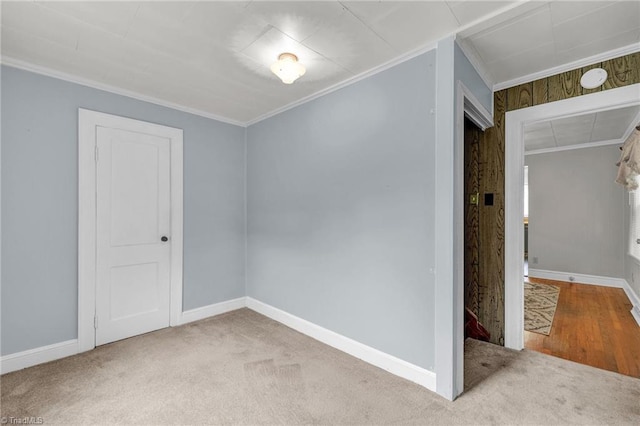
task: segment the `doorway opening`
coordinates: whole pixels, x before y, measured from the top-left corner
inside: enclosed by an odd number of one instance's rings
[[[484,138],[484,132],[474,123],[465,116],[464,123],[464,220],[464,280],[465,338],[472,338],[487,341],[491,338],[480,319],[482,306],[481,288],[481,266],[482,258],[481,254],[482,246],[480,234],[486,223],[484,208],[485,206],[484,194],[480,171],[482,166],[481,151],[481,145]]]
[[[522,231],[522,213],[524,205],[524,175],[525,155],[524,137],[527,126],[538,126],[551,120],[567,119],[594,113],[609,112],[623,108],[640,105],[638,94],[639,84],[628,86],[509,112],[506,115],[505,176],[505,188],[507,195],[505,209],[505,346],[515,349],[522,349],[524,345],[524,290],[521,282],[524,275],[524,235]],[[592,284],[619,288],[615,291],[628,294],[623,279],[608,284],[597,282],[598,276],[586,274],[579,276],[557,266],[566,277],[566,285],[575,287],[582,279],[593,280],[587,283],[587,290],[596,288]],[[535,210],[540,207],[532,196],[529,223],[528,248],[529,260],[537,257],[535,243],[532,239],[536,232]],[[581,338],[593,338],[593,332],[584,330],[573,330]],[[530,263],[529,278],[530,282],[533,275],[540,275],[540,271],[534,271],[535,266]],[[529,180],[532,192],[536,184],[532,174],[534,169],[530,168]],[[614,164],[610,164],[611,173],[615,174]],[[569,345],[568,339],[576,337],[566,336],[565,342]],[[557,280],[558,275],[546,277]],[[570,280],[573,276],[575,283]]]
[[[532,202],[530,219],[532,226],[529,238],[532,259],[530,276],[525,285],[525,348],[620,373],[640,376],[640,362],[634,361],[635,353],[640,354],[640,329],[629,313],[631,305],[623,289],[612,287],[625,276],[625,261],[630,235],[626,227],[628,212],[628,192],[614,180],[618,170],[615,164],[620,158],[620,147],[632,132],[640,119],[640,105],[600,111],[525,126],[525,162],[529,170],[530,193]]]
[[[470,319],[477,330],[481,330],[477,327],[477,315],[474,319],[473,310],[464,308],[468,302],[471,306],[478,306],[480,302],[479,274],[480,268],[479,261],[476,257],[479,252],[477,243],[467,244],[467,237],[479,242],[479,221],[472,226],[467,226],[467,221],[472,222],[479,217],[478,210],[479,203],[484,202],[484,195],[480,196],[480,164],[479,149],[486,129],[493,126],[492,116],[466,87],[462,82],[458,81],[456,91],[455,173],[456,179],[455,185],[454,212],[455,237],[454,242],[455,263],[454,286],[454,310],[456,321],[454,337],[454,383],[457,390],[456,396],[465,389],[464,368],[465,327]],[[467,255],[467,250],[474,252]]]

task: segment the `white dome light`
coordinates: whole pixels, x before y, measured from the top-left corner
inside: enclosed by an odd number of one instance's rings
[[[286,84],[291,84],[300,77],[305,74],[306,70],[304,66],[298,62],[297,56],[291,53],[283,53],[278,56],[278,61],[272,64],[270,68],[272,72],[276,75]]]

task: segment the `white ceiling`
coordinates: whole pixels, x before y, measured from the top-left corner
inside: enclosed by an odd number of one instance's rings
[[[499,85],[522,77],[606,52],[639,43],[640,39],[640,0],[627,1],[574,1],[530,2],[525,7],[499,16],[461,32],[458,40],[468,54],[472,55],[485,69],[488,78]],[[635,49],[640,50],[640,44]]]
[[[525,152],[530,153],[536,151],[547,152],[562,149],[573,149],[586,146],[593,146],[599,144],[622,144],[631,132],[640,122],[640,106],[632,106],[623,108],[575,116],[527,125],[524,132]]]
[[[238,123],[250,122],[430,45],[445,36],[460,32],[463,45],[486,70],[486,74],[496,82],[534,72],[542,68],[637,42],[640,36],[637,1],[612,4],[574,2],[570,5],[497,1],[364,2],[360,1],[278,2],[249,1],[217,2],[2,2],[2,61],[11,65],[46,69],[149,99]],[[282,51],[296,53],[308,72],[292,85],[283,85],[268,69]]]

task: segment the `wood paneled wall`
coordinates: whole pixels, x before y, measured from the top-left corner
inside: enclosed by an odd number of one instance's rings
[[[479,310],[479,212],[479,204],[470,204],[470,198],[480,193],[479,178],[479,146],[482,142],[484,134],[475,124],[465,117],[464,122],[464,163],[465,178],[464,209],[465,225],[464,234],[465,244],[464,267],[464,305],[478,316]]]
[[[479,280],[478,315],[479,319],[491,334],[491,342],[504,345],[504,199],[505,166],[504,159],[505,135],[505,113],[510,111],[633,84],[640,83],[640,52],[628,55],[505,89],[494,93],[494,126],[485,132],[483,143],[479,144],[479,185],[481,196],[479,227],[479,239],[477,256],[479,265]],[[582,88],[579,82],[584,72],[597,67],[604,68],[608,73],[608,78],[603,86],[590,90]],[[494,206],[486,206],[482,205],[482,197],[485,192],[494,192]]]

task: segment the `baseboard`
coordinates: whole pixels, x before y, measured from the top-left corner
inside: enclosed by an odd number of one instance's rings
[[[624,286],[623,288],[633,306],[631,310],[631,313],[638,325],[640,326],[640,298],[626,280],[624,280]]]
[[[404,378],[420,385],[436,393],[436,374],[430,371],[363,344],[271,306],[249,297],[239,298],[206,306],[183,312],[181,318],[180,324],[184,324],[246,307],[255,311],[317,340],[400,377]],[[0,360],[1,373],[3,374],[77,354],[79,342],[75,339],[4,356]]]
[[[363,344],[288,313],[247,296],[246,303],[247,307],[306,335],[384,370],[418,384],[436,393],[436,374],[430,371]]]
[[[640,326],[640,308],[639,306],[635,306],[631,309],[631,313],[638,325]]]
[[[607,287],[622,288],[629,299],[633,306],[631,310],[632,315],[640,327],[640,299],[625,279],[609,277],[554,271],[534,269],[529,268],[529,277],[555,280],[558,281],[573,282],[581,284],[604,286]],[[572,281],[570,277],[574,278]]]
[[[533,269],[529,266],[529,277],[555,280],[558,281],[572,282],[576,283],[619,288],[625,288],[626,281],[624,279],[618,278],[591,275],[547,270]]]
[[[79,353],[78,341],[75,339],[4,356],[0,360],[0,372],[3,374],[59,359]],[[206,306],[183,312],[180,318],[180,325],[217,315],[227,312],[246,307],[246,297],[239,298]]]
[[[78,354],[78,341],[76,339],[66,341],[25,351],[3,356],[0,359],[0,368],[1,374],[3,374],[63,358],[73,355]]]
[[[246,307],[246,297],[239,297],[241,298],[234,299],[197,308],[182,312],[179,323],[180,325],[203,319],[228,312]]]

